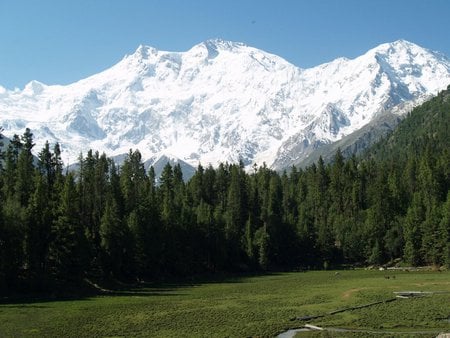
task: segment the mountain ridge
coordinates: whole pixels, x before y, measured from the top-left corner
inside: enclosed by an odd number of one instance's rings
[[[22,91],[0,90],[0,123],[5,129],[5,135],[20,134],[26,126],[33,130],[39,146],[47,140],[61,143],[64,157],[73,162],[80,152],[93,148],[113,156],[124,154],[131,148],[141,150],[144,160],[170,155],[191,165],[242,161],[248,166],[265,162],[271,167],[282,157],[305,157],[307,152],[298,151],[297,145],[303,143],[306,150],[335,142],[368,124],[375,116],[402,103],[415,100],[424,95],[435,94],[450,83],[450,60],[442,54],[430,51],[404,40],[383,44],[354,59],[340,58],[309,69],[296,67],[280,57],[241,43],[212,39],[198,44],[185,52],[165,52],[141,44],[133,54],[127,55],[111,68],[66,86],[48,86],[37,81],[30,81]]]

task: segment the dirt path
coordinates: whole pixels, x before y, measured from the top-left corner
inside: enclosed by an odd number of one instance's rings
[[[348,290],[343,293],[341,298],[343,299],[347,299],[351,297],[354,294],[352,293],[358,292],[362,290],[368,289],[366,288],[353,288]]]

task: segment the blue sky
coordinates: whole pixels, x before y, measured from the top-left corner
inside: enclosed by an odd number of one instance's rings
[[[161,50],[185,51],[194,45],[210,38],[220,38],[244,43],[278,55],[303,68],[314,66],[341,56],[355,57],[383,42],[390,42],[402,38],[450,56],[450,0],[236,0],[0,0],[0,85],[10,89],[17,87],[21,88],[32,79],[49,84],[67,84],[96,73],[113,65],[126,54],[130,54],[141,44],[149,45]]]

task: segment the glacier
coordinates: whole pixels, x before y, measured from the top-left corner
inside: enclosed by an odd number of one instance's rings
[[[22,89],[10,90],[0,86],[0,123],[7,137],[22,133],[27,126],[35,135],[36,151],[41,149],[46,141],[60,143],[64,163],[75,163],[80,154],[93,149],[117,158],[133,149],[139,149],[144,161],[157,162],[161,157],[176,159],[195,167],[199,164],[216,166],[221,162],[242,162],[249,167],[256,163],[274,167],[278,163],[288,163],[287,158],[295,160],[307,155],[312,149],[335,142],[367,125],[383,112],[409,102],[418,102],[450,85],[450,59],[443,54],[426,49],[405,40],[382,44],[353,59],[342,58],[308,69],[303,69],[291,64],[282,58],[242,43],[213,39],[201,43],[184,52],[169,52],[142,45],[111,68],[69,85],[49,85],[33,80]]]

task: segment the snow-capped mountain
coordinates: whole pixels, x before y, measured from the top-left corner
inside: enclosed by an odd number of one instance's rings
[[[85,153],[90,148],[115,156],[126,153],[131,148],[140,150],[144,159],[177,158],[191,165],[242,161],[247,165],[265,162],[270,166],[275,163],[296,161],[315,147],[337,141],[367,124],[382,112],[405,102],[417,100],[446,88],[450,81],[450,59],[443,55],[423,48],[404,40],[383,44],[352,60],[343,58],[309,69],[301,69],[276,56],[240,43],[218,40],[209,40],[192,47],[188,52],[165,52],[144,45],[112,67],[100,73],[66,86],[48,86],[36,81],[29,82],[23,90],[10,90],[0,87],[0,124],[5,130],[5,135],[22,134],[26,126],[35,134],[36,149],[40,150],[45,141],[60,142],[63,150],[63,160],[73,163],[81,152]]]

